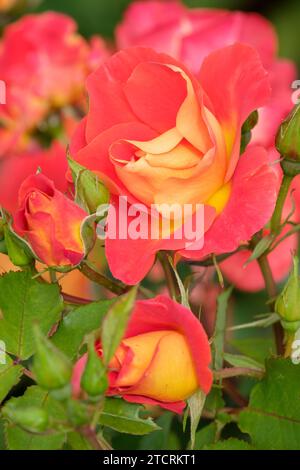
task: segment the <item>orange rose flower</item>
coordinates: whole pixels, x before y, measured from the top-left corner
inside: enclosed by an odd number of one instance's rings
[[[15,214],[14,228],[18,234],[28,240],[37,256],[41,261],[49,266],[65,266],[76,265],[80,263],[84,256],[84,246],[81,237],[81,225],[87,214],[82,209],[56,189],[51,180],[41,174],[29,176],[21,186],[19,193],[19,202],[20,210]]]
[[[212,382],[212,373],[208,367],[211,359],[210,348],[206,334],[201,324],[190,310],[164,296],[159,296],[154,299],[142,301],[137,301],[124,338],[109,365],[109,388],[107,392],[109,396],[118,395],[130,402],[146,404],[156,404],[164,408],[180,413],[185,406],[185,400],[200,388],[207,394],[210,390]],[[80,382],[87,358],[85,354],[76,364],[73,375],[73,393],[75,397],[81,395]],[[98,355],[102,355],[101,345],[97,344]]]

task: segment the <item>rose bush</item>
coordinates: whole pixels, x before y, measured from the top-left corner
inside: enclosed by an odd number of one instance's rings
[[[141,280],[152,266],[156,252],[162,249],[180,250],[179,254],[190,259],[199,259],[211,253],[216,254],[235,250],[241,242],[247,240],[267,222],[273,212],[278,186],[278,175],[269,163],[266,151],[260,147],[252,147],[240,158],[241,127],[251,112],[264,104],[268,98],[270,90],[268,78],[256,52],[248,46],[237,44],[212,53],[204,61],[198,78],[188,71],[185,66],[167,55],[157,53],[150,49],[134,48],[117,53],[88,78],[89,112],[77,129],[70,148],[71,156],[84,166],[97,173],[110,189],[114,206],[108,216],[108,223],[119,207],[118,195],[127,196],[129,205],[139,201],[148,207],[154,204],[191,204],[195,209],[198,203],[203,204],[205,209],[204,228],[204,247],[186,250],[186,239],[176,240],[164,239],[164,233],[158,241],[150,238],[133,240],[128,237],[106,237],[106,252],[109,265],[114,276],[129,284],[133,284]]]
[[[199,388],[207,394],[212,386],[212,374],[209,368],[211,359],[210,348],[206,334],[201,324],[188,309],[171,300],[166,296],[159,296],[151,300],[137,301],[129,322],[125,335],[121,343],[109,365],[109,388],[107,392],[108,396],[120,395],[127,401],[146,404],[156,404],[164,408],[180,413],[185,406],[185,400],[191,396]],[[73,372],[73,394],[78,397],[81,393],[80,384],[81,377],[87,360],[86,354],[77,363]],[[101,344],[97,343],[96,348],[101,357]]]

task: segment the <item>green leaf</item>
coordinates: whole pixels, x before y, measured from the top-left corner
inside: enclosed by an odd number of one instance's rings
[[[4,228],[5,238],[5,245],[10,259],[13,264],[17,266],[26,266],[30,264],[34,258],[28,247],[26,242],[18,237],[12,229],[8,226]]]
[[[129,433],[135,435],[143,435],[160,429],[150,418],[144,419],[139,416],[139,413],[143,406],[123,401],[125,400],[114,398],[107,398],[104,404],[104,408],[99,419],[99,423],[104,426],[106,426],[122,433]]]
[[[130,291],[119,298],[110,309],[104,319],[102,326],[102,333],[101,337],[103,349],[104,361],[106,365],[109,363],[124,335],[131,312],[134,306],[136,296],[137,288],[133,287]]]
[[[203,449],[203,447],[213,444],[215,442],[218,429],[217,422],[213,422],[196,432],[195,437],[195,444],[194,449],[199,450]]]
[[[222,396],[222,389],[218,387],[219,388],[213,386],[213,387],[210,392],[207,396],[205,404],[205,410],[215,415],[217,414],[217,411],[225,406],[225,403]]]
[[[231,366],[238,367],[255,369],[264,371],[264,368],[261,363],[258,362],[251,358],[246,356],[233,354],[225,353],[224,356],[224,360],[228,362]]]
[[[195,441],[195,435],[201,416],[205,402],[206,398],[206,396],[203,391],[199,390],[187,400],[190,413],[191,426],[190,433],[191,445],[191,449],[194,449]]]
[[[7,447],[11,450],[56,450],[61,448],[66,440],[66,436],[64,432],[54,431],[46,435],[33,434],[25,431],[18,426],[8,421],[5,424],[5,430]],[[45,410],[53,421],[61,422],[66,420],[65,412],[61,404],[55,400],[46,392],[37,386],[33,386],[28,388],[22,397],[12,399],[21,407],[39,407]]]
[[[263,255],[270,247],[274,239],[274,235],[270,234],[261,239],[257,244],[254,249],[251,255],[246,262],[245,265],[246,266],[253,261],[257,259]]]
[[[13,230],[12,225],[12,219],[11,215],[2,209],[1,214],[3,224],[1,228],[3,229],[4,240],[3,240],[5,247],[5,253],[7,253],[12,263],[17,266],[26,266],[30,264],[33,260],[35,256],[28,242],[22,238]]]
[[[14,386],[17,384],[22,374],[22,366],[13,364],[15,363],[13,361],[7,354],[4,356],[6,364],[0,364],[0,403],[2,402],[12,388]],[[1,342],[0,347],[1,349]]]
[[[172,431],[171,429],[174,416],[174,414],[170,412],[165,412],[157,419],[156,423],[161,429],[158,430],[146,435],[140,440],[139,447],[140,450],[155,450],[170,449],[170,439]]]
[[[229,450],[227,451],[236,450],[255,450],[254,448],[245,441],[234,438],[231,438],[226,440],[217,442],[217,443],[207,446],[205,446],[203,450]]]
[[[214,369],[217,370],[221,369],[223,364],[224,339],[225,334],[226,322],[226,316],[229,298],[230,298],[233,288],[234,287],[230,287],[220,294],[218,298],[217,305],[217,315],[215,328],[213,345],[214,347]]]
[[[242,354],[250,357],[261,364],[264,364],[266,357],[270,357],[273,354],[275,354],[275,346],[273,337],[269,338],[249,337],[251,338],[231,339],[229,342],[234,348]]]
[[[251,393],[249,407],[239,415],[239,426],[242,431],[250,435],[253,445],[259,449],[263,449],[272,450],[276,449],[283,450],[300,450],[300,365],[293,365],[289,359],[269,359],[266,364],[266,375],[264,379],[254,387]]]
[[[176,278],[177,283],[179,288],[181,299],[181,304],[187,308],[190,309],[190,307],[188,297],[188,293],[185,288],[179,275],[174,265],[172,258],[169,255],[168,258],[169,264],[170,264]]]
[[[73,432],[68,434],[67,441],[67,445],[69,445],[70,446],[72,450],[93,450],[92,446],[90,444],[82,435],[77,432]]]
[[[280,320],[279,314],[275,313],[268,313],[267,315],[263,315],[262,318],[246,323],[233,326],[228,328],[228,331],[234,331],[257,328],[266,328],[272,325]]]
[[[64,318],[60,324],[57,332],[53,335],[52,340],[55,346],[59,348],[62,352],[72,359],[75,358],[82,343],[84,336],[96,330],[100,327],[105,314],[106,314],[114,302],[111,300],[103,300],[105,301],[94,302],[84,306],[79,307],[73,310],[67,315]]]
[[[24,360],[29,358],[35,351],[35,344],[33,340],[33,324],[38,323],[42,332],[46,335],[57,320],[63,308],[63,304],[58,285],[54,284],[41,283],[40,281],[32,279],[30,272],[11,272],[0,277],[0,307],[3,316],[0,320],[0,338],[6,345],[6,351]]]

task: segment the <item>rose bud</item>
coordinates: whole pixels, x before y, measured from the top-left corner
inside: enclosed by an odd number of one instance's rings
[[[284,341],[285,343],[285,357],[290,357],[292,353],[293,345],[296,338],[297,330],[300,330],[300,281],[298,264],[299,266],[299,260],[296,255],[293,260],[293,270],[281,293],[276,300],[275,305],[275,311],[281,318],[281,323],[285,333]]]
[[[19,209],[14,218],[14,228],[17,234],[27,239],[38,258],[44,263],[50,266],[70,266],[79,264],[85,255],[84,245],[81,236],[81,226],[87,215],[84,211],[71,200],[55,188],[53,182],[43,175],[39,174],[30,176],[24,181],[20,188],[19,195]]]
[[[41,433],[45,431],[49,426],[49,418],[47,410],[44,408],[39,408],[35,406],[31,406],[21,407],[18,403],[18,399],[14,398],[7,403],[3,408],[3,416],[13,423],[19,426],[25,430],[31,433]]]
[[[159,296],[151,300],[137,301],[131,317],[124,337],[109,365],[109,387],[105,395],[112,396],[117,395],[122,397],[127,401],[135,403],[157,405],[175,412],[181,413],[185,406],[185,400],[195,393],[199,388],[207,394],[210,390],[212,383],[212,373],[209,368],[211,357],[210,348],[207,336],[201,324],[190,310],[164,296]],[[82,393],[80,384],[87,360],[87,353],[76,364],[73,373],[72,384],[74,397],[79,397]],[[101,344],[97,343],[96,348],[101,357]]]
[[[37,325],[34,326],[34,335],[36,346],[36,353],[33,362],[32,370],[39,386],[47,390],[62,390],[69,384],[71,376],[71,364],[66,356],[52,344],[50,340],[43,335]]]
[[[299,133],[300,125],[300,105],[294,106],[294,108],[283,122],[280,127],[277,134],[276,139],[276,147],[281,156],[288,160],[295,161],[300,161],[300,131]],[[290,176],[294,176],[300,172],[300,168],[295,174],[291,174]],[[283,171],[285,168],[283,165]]]
[[[282,291],[278,297],[275,304],[275,310],[280,316],[282,320],[282,323],[285,329],[291,331],[291,330],[296,331],[300,326],[300,281],[298,271],[299,271],[298,266],[299,260],[296,256],[293,261],[293,270]]]
[[[94,346],[94,342],[95,341],[91,340],[88,345],[88,355],[86,363],[85,369],[81,378],[81,386],[87,394],[91,397],[98,397],[102,395],[106,390],[108,388],[108,384],[106,375],[106,371],[101,359],[98,354]]]

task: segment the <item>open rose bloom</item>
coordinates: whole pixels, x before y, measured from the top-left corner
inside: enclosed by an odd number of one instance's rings
[[[209,368],[211,358],[210,349],[207,337],[201,324],[188,309],[172,301],[167,296],[160,296],[153,299],[144,301],[137,301],[124,337],[109,365],[109,384],[108,395],[120,395],[127,401],[160,406],[180,414],[185,406],[185,400],[199,389],[208,394],[212,384],[212,373]],[[76,364],[73,373],[73,395],[78,398],[81,394],[80,381],[87,359],[86,354]],[[101,357],[101,344],[97,344],[97,350]]]
[[[278,154],[274,154],[274,147],[275,137],[278,127],[293,106],[291,98],[291,85],[297,76],[295,64],[291,61],[277,57],[278,41],[275,30],[272,24],[262,16],[255,13],[249,13],[219,9],[198,8],[190,9],[177,0],[163,1],[151,0],[146,2],[138,1],[133,2],[126,11],[123,19],[116,31],[117,43],[120,48],[136,46],[152,47],[158,52],[165,52],[180,60],[194,72],[198,73],[205,58],[212,52],[227,45],[238,42],[250,45],[256,49],[268,74],[271,87],[271,96],[259,110],[259,120],[252,132],[251,145],[259,144],[271,150],[273,160],[279,160]],[[263,289],[264,285],[256,260],[246,267],[244,265],[250,253],[236,253],[234,257],[222,264],[222,269],[227,278],[239,288],[252,291]],[[296,249],[298,236],[294,235],[277,248],[270,256],[272,271],[276,280],[281,281],[286,277],[292,265],[290,251]]]
[[[89,112],[78,128],[70,148],[72,157],[85,167],[97,173],[110,189],[113,204],[108,215],[108,223],[117,216],[118,221],[127,214],[118,196],[126,197],[129,205],[143,203],[144,217],[149,217],[154,204],[160,216],[165,214],[159,208],[161,204],[190,204],[195,216],[200,203],[204,212],[203,223],[204,240],[196,239],[188,244],[185,238],[165,238],[163,230],[159,239],[152,239],[150,235],[136,240],[128,237],[106,237],[106,252],[109,265],[114,276],[128,284],[138,283],[149,271],[159,250],[176,250],[180,256],[190,259],[200,259],[212,253],[218,254],[232,251],[263,227],[273,213],[278,187],[278,174],[269,161],[267,151],[260,146],[251,146],[240,158],[241,127],[252,111],[264,105],[270,95],[270,86],[267,74],[256,51],[251,47],[241,44],[235,44],[212,53],[204,60],[199,75],[194,75],[181,63],[169,56],[144,48],[132,48],[117,53],[88,78]],[[175,219],[173,226],[176,233],[180,224]]]
[[[135,46],[144,46],[153,48],[158,52],[167,53],[180,60],[195,73],[199,72],[203,60],[213,51],[238,42],[250,45],[258,51],[264,67],[268,70],[272,86],[272,97],[260,111],[260,121],[255,129],[253,138],[255,142],[267,146],[274,145],[275,134],[279,125],[293,106],[291,99],[291,84],[296,78],[296,67],[292,61],[277,58],[277,37],[273,25],[261,15],[236,11],[202,8],[189,9],[178,0],[162,1],[135,1],[128,7],[123,20],[118,27],[116,32],[118,48],[125,48]]]

